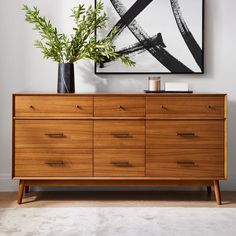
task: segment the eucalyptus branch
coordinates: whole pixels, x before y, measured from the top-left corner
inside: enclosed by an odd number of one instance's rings
[[[71,63],[84,58],[88,58],[101,63],[107,60],[115,60],[119,59],[125,64],[132,66],[136,64],[126,55],[122,55],[118,54],[112,40],[118,29],[114,29],[111,34],[99,40],[96,40],[95,33],[96,29],[102,29],[106,27],[106,23],[108,19],[107,15],[103,11],[104,5],[100,0],[94,9],[91,5],[86,9],[83,3],[74,8],[73,7],[71,16],[75,21],[74,34],[69,37],[67,35],[58,33],[57,28],[53,26],[51,22],[44,17],[40,17],[40,12],[37,7],[33,7],[32,9],[25,5],[22,7],[25,12],[25,20],[34,25],[33,29],[37,31],[41,37],[41,40],[35,40],[35,46],[40,49],[44,56],[44,58],[49,58],[57,62],[67,62]]]

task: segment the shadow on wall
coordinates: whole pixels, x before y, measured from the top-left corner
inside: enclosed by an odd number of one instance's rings
[[[101,78],[94,74],[94,62],[91,60],[85,59],[87,60],[82,60],[77,62],[75,65],[75,88],[76,92],[96,92],[107,91],[108,89],[108,84],[107,79]]]
[[[227,185],[227,187],[230,183],[232,190],[232,186],[235,185],[236,178],[235,169],[236,164],[235,151],[236,147],[235,146],[236,133],[235,126],[236,106],[236,102],[234,101],[229,101],[228,104],[228,173],[229,183],[225,185]]]

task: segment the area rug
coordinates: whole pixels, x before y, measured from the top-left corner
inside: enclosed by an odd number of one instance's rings
[[[0,236],[122,236],[181,236],[212,236],[232,236],[236,235],[236,208],[200,208],[166,207],[92,207],[75,207],[73,208],[14,208],[0,209]]]

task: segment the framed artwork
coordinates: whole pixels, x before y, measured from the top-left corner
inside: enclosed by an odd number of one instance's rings
[[[98,74],[204,74],[204,0],[103,0],[104,6],[104,11],[108,14],[109,20],[105,30],[97,30],[96,35],[98,39],[107,35],[114,27],[118,27],[119,31],[112,40],[115,45],[118,53],[129,55],[132,60],[136,62],[135,67],[130,67],[123,64],[119,61],[107,61],[101,64],[95,62],[95,73]]]

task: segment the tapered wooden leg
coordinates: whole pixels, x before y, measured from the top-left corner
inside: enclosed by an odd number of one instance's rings
[[[207,191],[208,195],[211,195],[211,186],[207,186]]]
[[[24,193],[24,189],[25,185],[23,180],[20,180],[19,183],[18,192],[18,196],[17,203],[20,204],[22,203],[22,201]]]
[[[215,196],[217,204],[217,205],[221,205],[221,195],[220,191],[219,180],[214,180],[214,188]]]
[[[29,193],[30,191],[30,186],[25,186],[25,193]]]

